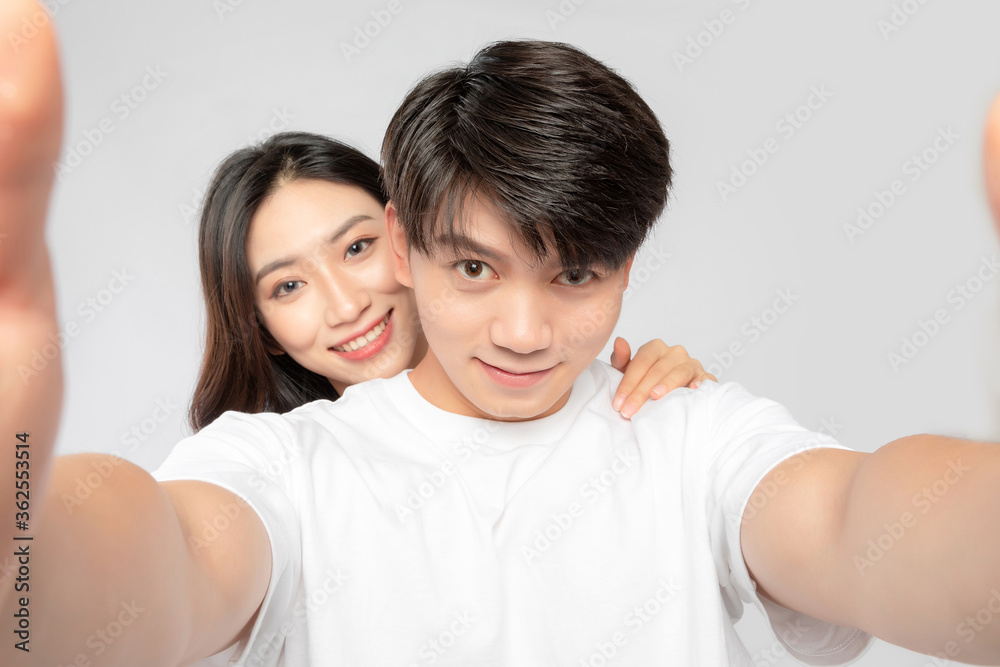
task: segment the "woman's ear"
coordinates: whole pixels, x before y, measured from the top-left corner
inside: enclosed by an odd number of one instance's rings
[[[987,120],[984,139],[984,169],[988,200],[994,217],[994,221],[998,234],[1000,234],[1000,94],[994,100],[987,114]]]
[[[387,234],[392,252],[393,269],[396,281],[404,286],[412,288],[413,282],[410,270],[408,247],[405,232],[398,220],[396,209],[390,200],[385,207]]]

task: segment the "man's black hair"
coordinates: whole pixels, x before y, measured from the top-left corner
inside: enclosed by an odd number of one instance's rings
[[[519,239],[541,259],[554,250],[564,267],[601,266],[617,270],[638,249],[665,206],[671,179],[669,144],[654,113],[625,79],[581,50],[563,43],[532,41],[503,41],[484,47],[467,66],[448,69],[425,77],[409,92],[389,124],[382,148],[383,179],[411,248],[428,255],[461,239],[463,205],[476,196],[511,226]]]

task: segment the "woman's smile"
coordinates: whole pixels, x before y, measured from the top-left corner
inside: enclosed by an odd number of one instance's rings
[[[346,342],[330,347],[330,350],[342,358],[352,361],[367,361],[379,353],[390,340],[392,333],[392,310],[390,310],[377,324],[358,336],[349,338]]]

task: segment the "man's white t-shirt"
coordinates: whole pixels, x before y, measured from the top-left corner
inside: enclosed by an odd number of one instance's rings
[[[552,416],[528,422],[500,423],[447,413],[424,400],[404,374],[351,387],[338,402],[315,401],[283,415],[229,413],[177,446],[154,475],[160,481],[181,479],[211,481],[241,497],[261,517],[270,538],[274,565],[265,599],[248,641],[236,651],[239,665],[251,667],[326,665],[470,666],[753,665],[733,626],[748,601],[767,614],[779,640],[793,657],[813,665],[843,664],[863,655],[872,638],[858,630],[834,626],[759,599],[741,553],[739,534],[744,507],[760,479],[784,458],[814,447],[840,447],[834,439],[801,428],[780,404],[752,396],[739,384],[706,381],[696,390],[678,389],[627,421],[612,409],[612,396],[622,374],[597,361],[577,379],[566,406]],[[242,508],[233,504],[192,537],[197,548],[211,548],[212,537]]]

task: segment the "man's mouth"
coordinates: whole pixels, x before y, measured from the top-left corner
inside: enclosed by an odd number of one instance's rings
[[[522,389],[531,387],[537,384],[546,378],[555,366],[535,371],[530,371],[522,372],[509,370],[488,364],[480,359],[477,359],[488,377],[495,383],[504,387],[516,389]]]

